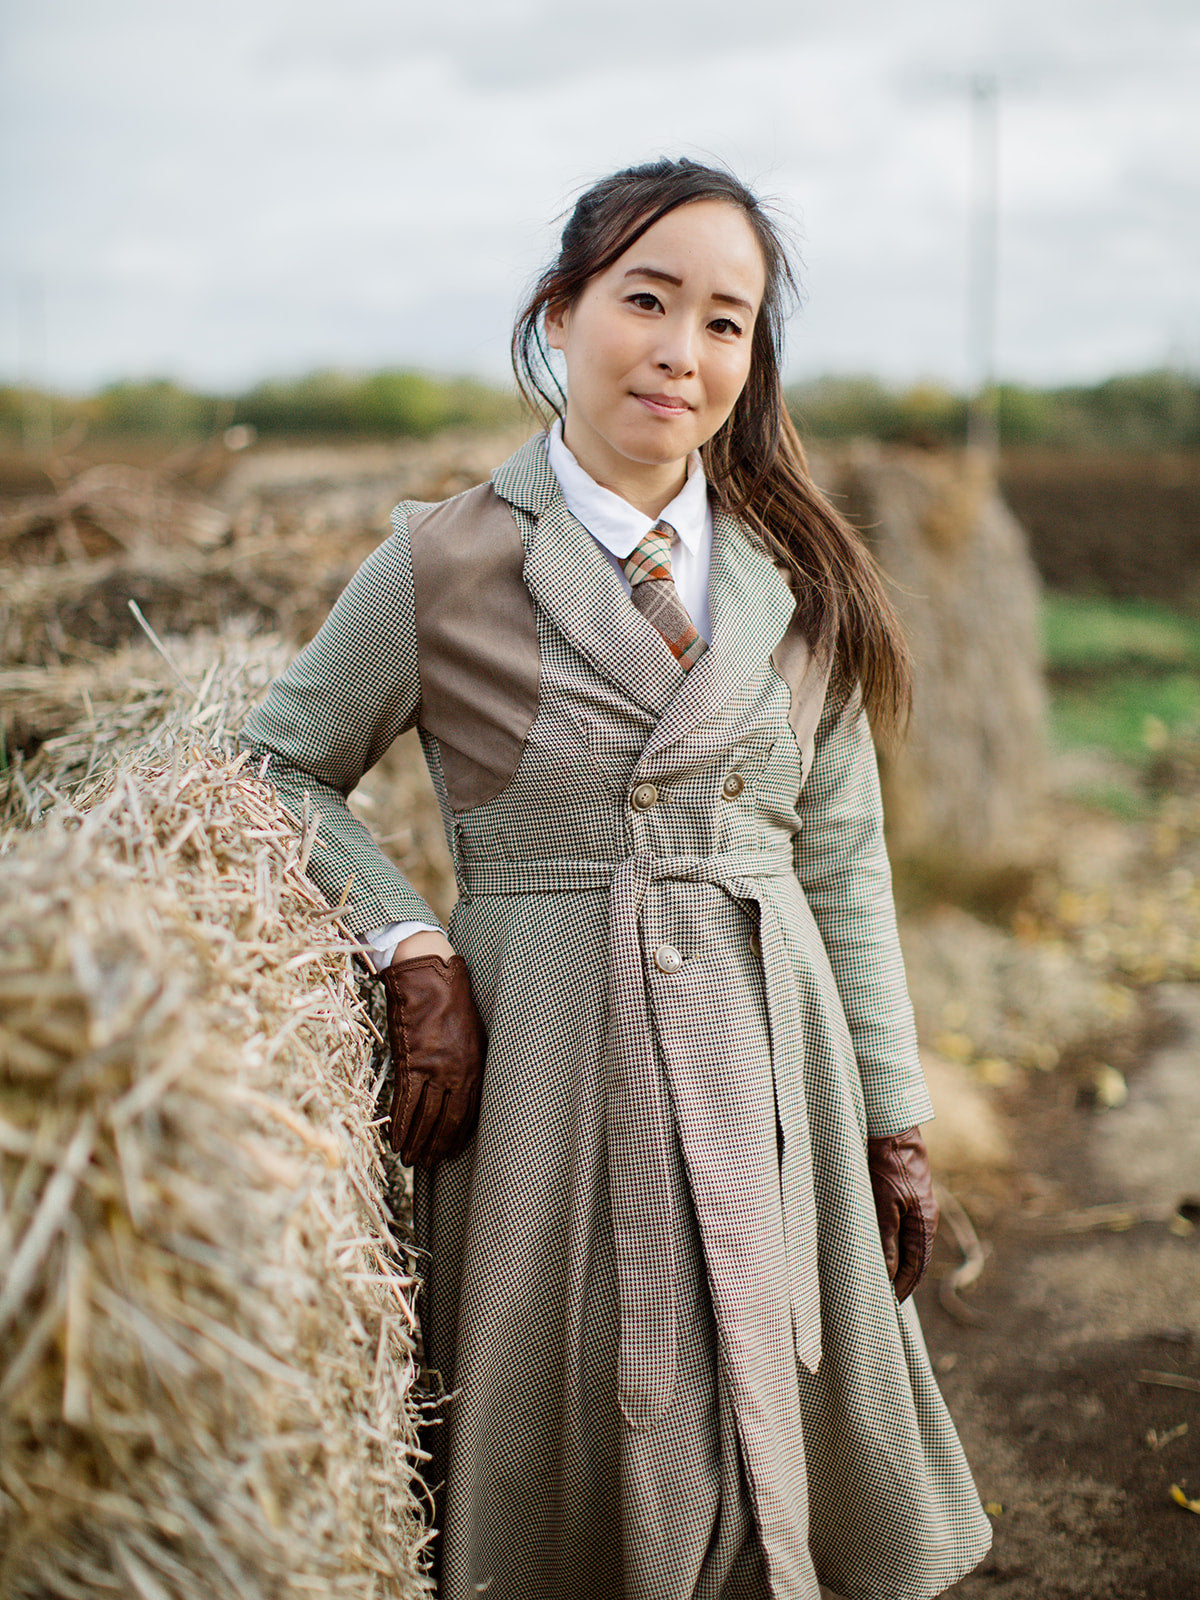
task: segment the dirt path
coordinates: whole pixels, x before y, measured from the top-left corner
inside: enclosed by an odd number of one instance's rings
[[[1015,1209],[990,1231],[991,1259],[969,1302],[982,1321],[965,1327],[943,1311],[934,1288],[922,1289],[921,1310],[935,1366],[996,1528],[995,1547],[981,1568],[950,1592],[967,1600],[1192,1600],[1200,1598],[1200,1520],[1170,1499],[1172,1483],[1200,1498],[1200,1392],[1141,1381],[1146,1371],[1200,1381],[1200,1229],[1178,1220],[1200,1196],[1200,988],[1178,985],[1158,991],[1159,1026],[1153,1046],[1130,1079],[1127,1105],[1102,1113],[1077,1102],[1074,1085],[1052,1074],[1029,1085],[1011,1114],[1018,1157],[1044,1207]],[[935,1275],[958,1261],[951,1243],[940,1238]],[[1115,1207],[1111,1220],[1088,1208]]]

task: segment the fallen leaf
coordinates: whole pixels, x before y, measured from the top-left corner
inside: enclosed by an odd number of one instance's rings
[[[1200,1516],[1200,1499],[1189,1499],[1183,1490],[1177,1484],[1171,1484],[1170,1493],[1173,1500],[1182,1507]]]

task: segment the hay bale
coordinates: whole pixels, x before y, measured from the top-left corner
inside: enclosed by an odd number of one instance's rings
[[[237,513],[210,510],[224,531],[216,544],[206,543],[197,531],[199,512],[160,485],[163,508],[123,544],[113,539],[108,547],[75,541],[66,560],[57,546],[53,561],[22,559],[18,540],[0,541],[0,666],[53,666],[72,661],[93,664],[106,652],[142,639],[129,602],[136,603],[160,634],[183,635],[222,628],[236,617],[257,618],[297,643],[314,633],[360,562],[387,532],[387,512],[373,524],[333,530],[306,517],[281,520],[251,504]],[[11,527],[39,529],[44,503],[34,499],[8,515]],[[157,481],[147,474],[149,496]]]
[[[819,465],[820,479],[864,532],[889,578],[915,657],[917,676],[913,719],[906,743],[881,761],[889,841],[894,857],[970,880],[1028,866],[1032,853],[1030,824],[1045,784],[1045,700],[1038,611],[1040,587],[1023,531],[1002,502],[989,466],[975,455],[892,450],[863,442]]]
[[[196,747],[179,714],[138,733],[139,755],[77,785],[73,803],[47,773],[39,781],[60,799],[36,830],[8,829],[0,854],[0,1593],[18,1600],[119,1593],[149,1600],[284,1596],[408,1597],[426,1593],[418,1496],[412,1284],[394,1245],[376,1111],[381,1078],[347,942],[301,872],[306,846],[241,761]]]
[[[258,632],[243,618],[217,632],[207,631],[152,644],[130,614],[130,624],[138,629],[138,642],[85,663],[0,668],[0,734],[8,763],[0,775],[0,825],[27,825],[68,795],[82,809],[111,782],[114,769],[171,757],[177,748],[198,743],[229,748],[250,707],[290,659],[291,647],[276,635]]]
[[[291,658],[293,647],[275,633],[260,633],[243,618],[216,632],[202,630],[185,638],[169,637],[159,650],[139,631],[140,643],[97,657],[94,662],[0,669],[0,744],[7,753],[8,766],[0,765],[0,827],[28,825],[66,797],[83,809],[108,781],[112,764],[170,759],[179,742],[209,741],[218,747],[230,747],[249,710]],[[382,846],[433,907],[446,918],[456,897],[453,869],[444,837],[441,817],[415,731],[397,740],[351,798],[351,805],[374,830]]]

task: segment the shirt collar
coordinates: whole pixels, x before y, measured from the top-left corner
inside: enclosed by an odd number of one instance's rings
[[[620,560],[624,560],[660,519],[670,524],[689,552],[695,553],[702,545],[708,525],[709,511],[706,479],[698,450],[691,453],[687,462],[687,481],[677,496],[664,508],[659,519],[649,518],[615,493],[601,486],[583,469],[564,442],[561,418],[549,430],[546,446],[549,462],[559,483],[568,509],[596,540]]]

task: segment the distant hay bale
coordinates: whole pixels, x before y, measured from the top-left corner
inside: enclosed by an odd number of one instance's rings
[[[376,1110],[382,1075],[347,941],[301,872],[305,843],[244,765],[199,742],[255,685],[222,697],[222,661],[209,672],[207,727],[189,729],[206,699],[177,692],[175,707],[133,729],[136,756],[88,762],[89,741],[105,745],[105,716],[56,737],[75,740],[57,777],[48,761],[25,783],[35,814],[52,802],[50,817],[30,830],[10,826],[0,842],[0,1593],[15,1600],[68,1600],[110,1592],[150,1600],[336,1596],[398,1600],[431,1592],[419,1569],[426,1534],[420,1517],[412,1282],[393,1240]]]
[[[448,429],[427,438],[329,444],[261,445],[234,458],[215,495],[221,505],[241,516],[248,505],[257,504],[284,522],[297,521],[330,531],[365,525],[387,526],[388,513],[398,500],[434,501],[448,498],[482,481],[531,435],[528,423],[519,422],[488,432]]]
[[[311,638],[361,561],[388,533],[389,511],[399,499],[441,499],[486,478],[528,431],[517,429],[482,435],[449,432],[434,439],[370,445],[256,450],[239,456],[223,482],[203,497],[167,469],[154,474],[116,466],[87,468],[50,495],[35,495],[0,511],[0,664],[50,665],[89,659],[139,637],[127,604],[136,600],[160,634],[219,628],[237,615],[254,616],[297,644]]]
[[[933,1166],[941,1182],[960,1181],[965,1177],[973,1180],[1012,1167],[1013,1154],[1008,1128],[992,1099],[970,1068],[924,1047],[921,1052],[922,1068],[931,1097],[937,1109],[937,1116],[922,1129]]]
[[[5,562],[40,565],[79,561],[118,550],[130,552],[156,544],[187,542],[199,548],[210,548],[230,535],[229,516],[168,475],[115,465],[104,465],[85,468],[52,494],[29,496],[11,510],[0,507],[0,551]]]
[[[161,634],[218,628],[239,615],[267,619],[270,626],[297,642],[313,634],[355,569],[383,534],[365,529],[340,544],[302,529],[251,528],[228,545],[206,551],[188,543],[151,547],[62,564],[0,566],[0,665],[51,665],[74,660],[92,661],[101,653],[141,637],[128,605],[135,600]]]
[[[916,695],[911,729],[905,744],[882,763],[889,842],[895,857],[927,863],[939,872],[975,878],[1026,865],[1031,858],[1030,821],[1043,792],[1045,769],[1045,701],[1038,611],[1040,586],[1023,531],[1002,502],[989,466],[976,456],[889,450],[864,442],[819,465],[820,479],[863,531],[889,578],[916,661]]]
[[[942,1054],[960,1061],[1012,1064],[1021,1069],[1050,1070],[1083,1039],[1106,1036],[1129,1023],[1135,1009],[1129,990],[1094,962],[1083,959],[1061,938],[1018,938],[958,906],[942,905],[905,924],[904,940],[908,978],[920,1038]]]

